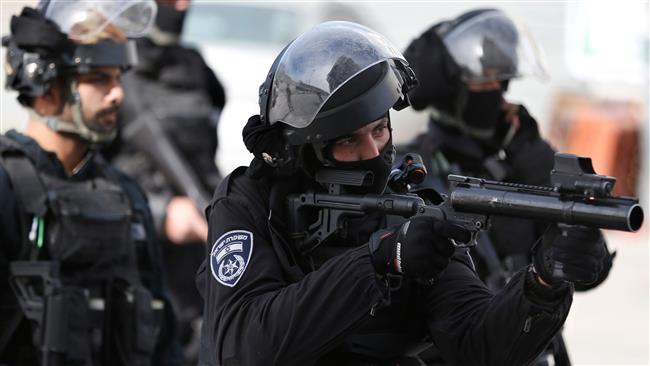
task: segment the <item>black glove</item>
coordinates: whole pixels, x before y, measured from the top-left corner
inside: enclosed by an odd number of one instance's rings
[[[387,273],[404,275],[410,277],[427,281],[438,279],[449,263],[454,251],[454,246],[450,239],[466,243],[470,237],[470,233],[458,225],[428,217],[416,217],[395,228],[376,232],[371,237],[369,243],[373,264],[377,273],[382,275]]]
[[[600,285],[608,276],[611,269],[613,265],[613,262],[616,256],[616,251],[610,252],[607,246],[607,244],[605,241],[606,254],[603,260],[603,269],[601,270],[597,279],[595,282],[588,284],[583,284],[575,283],[575,291],[587,291],[592,289]]]
[[[553,285],[558,285],[566,281],[582,285],[588,285],[596,282],[605,266],[607,251],[603,237],[600,230],[581,226],[574,226],[558,225],[550,228],[544,235],[540,244],[534,247],[533,262],[535,270],[543,282]]]
[[[248,175],[254,178],[258,178],[272,173],[273,169],[270,164],[264,160],[264,153],[270,158],[279,158],[281,153],[284,149],[283,139],[281,129],[276,125],[269,125],[262,122],[259,115],[252,115],[249,119],[242,131],[243,140],[247,148],[254,156],[247,171]]]

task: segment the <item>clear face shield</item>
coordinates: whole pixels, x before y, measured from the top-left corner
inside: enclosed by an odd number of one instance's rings
[[[480,83],[505,80],[532,75],[544,80],[548,77],[544,63],[542,51],[526,29],[522,25],[515,22],[500,11],[494,10],[480,14],[456,26],[442,36],[443,42],[454,60],[462,70],[461,79],[466,83]]]
[[[396,97],[383,112],[384,114],[400,97],[405,98],[402,88],[405,82],[403,70],[398,69],[407,64],[402,54],[387,40],[379,34],[359,24],[341,21],[334,21],[319,24],[292,42],[280,59],[269,91],[268,110],[268,120],[270,124],[281,122],[297,129],[303,129],[310,125],[333,94],[356,76],[375,65],[388,61],[390,75],[395,81]]]
[[[52,0],[38,4],[45,17],[56,23],[69,38],[80,43],[95,36],[111,25],[116,26],[127,38],[135,38],[143,36],[149,30],[155,19],[157,7],[153,0],[118,0],[102,1],[82,0],[76,1],[72,0]]]

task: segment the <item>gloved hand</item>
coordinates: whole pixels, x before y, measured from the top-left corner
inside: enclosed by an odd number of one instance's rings
[[[450,263],[450,259],[454,252],[454,246],[450,239],[466,242],[470,239],[470,233],[458,225],[428,217],[416,217],[395,228],[375,232],[371,237],[369,243],[373,264],[377,273],[382,274],[391,273],[428,281],[438,279],[442,273]]]
[[[565,281],[583,285],[588,285],[597,281],[601,272],[605,266],[607,251],[602,234],[598,229],[579,226],[558,225],[550,228],[544,235],[540,244],[534,247],[533,262],[535,270],[542,281],[550,285],[558,285]]]

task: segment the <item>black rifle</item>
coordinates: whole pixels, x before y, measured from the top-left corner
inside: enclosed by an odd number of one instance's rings
[[[328,193],[309,192],[288,197],[289,213],[289,234],[301,253],[308,253],[329,237],[345,227],[345,217],[363,215],[370,212],[378,212],[405,217],[428,216],[438,219],[452,221],[473,233],[468,243],[454,243],[459,246],[476,246],[478,232],[489,228],[489,216],[496,215],[625,231],[636,231],[641,227],[643,220],[643,211],[636,198],[610,195],[617,178],[595,174],[590,158],[567,154],[556,153],[554,169],[550,173],[552,187],[535,186],[501,182],[454,175],[449,175],[450,195],[433,196],[431,201],[441,201],[438,205],[427,204],[423,198],[414,194],[368,194],[364,195],[342,194],[341,186],[365,186],[371,183],[373,178],[372,171],[361,172],[326,169],[318,171],[315,176],[316,180],[328,188]],[[308,222],[303,210],[316,208],[318,212],[317,222]],[[408,154],[412,157],[418,154]]]
[[[164,176],[172,185],[176,189],[184,195],[190,197],[201,213],[209,205],[210,197],[203,187],[200,181],[194,172],[188,168],[189,164],[186,160],[174,146],[160,126],[159,120],[152,111],[148,113],[144,113],[134,121],[126,126],[122,132],[123,136],[127,143],[132,144],[137,148],[142,151],[151,159],[161,171]]]

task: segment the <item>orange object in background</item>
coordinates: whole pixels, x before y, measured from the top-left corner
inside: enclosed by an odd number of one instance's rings
[[[610,101],[598,100],[578,95],[560,95],[556,100],[551,122],[549,139],[558,151],[591,157],[595,171],[599,174],[615,176],[617,180],[613,194],[628,196],[637,196],[637,185],[640,166],[639,159],[641,114],[642,110],[638,103],[623,101]]]

